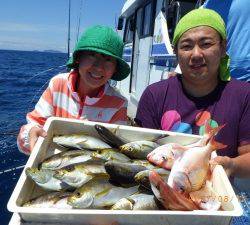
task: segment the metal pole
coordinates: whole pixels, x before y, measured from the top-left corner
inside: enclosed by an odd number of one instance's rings
[[[68,60],[70,56],[70,20],[71,14],[70,16],[71,10],[71,0],[68,1],[69,5],[69,7],[68,11],[69,9],[68,14]]]
[[[76,40],[76,44],[78,42],[79,34],[80,25],[81,21],[82,10],[83,0],[81,0],[80,9],[78,21],[77,31]]]

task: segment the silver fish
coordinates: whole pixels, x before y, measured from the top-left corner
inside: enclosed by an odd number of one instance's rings
[[[124,140],[120,137],[116,135],[111,131],[105,127],[101,125],[96,124],[95,127],[96,130],[103,140],[111,146],[115,148],[118,148],[123,145],[129,142],[125,140]]]
[[[102,161],[102,156],[92,151],[84,150],[69,150],[71,151],[66,151],[53,155],[42,162],[40,167],[43,169],[48,169],[53,170],[63,168],[63,167],[78,163],[80,163],[88,161]]]
[[[89,135],[83,134],[71,134],[73,135],[69,135],[55,136],[52,141],[59,145],[66,147],[81,149],[86,149],[95,150],[107,148],[111,148],[112,147],[98,138]]]
[[[103,149],[99,150],[95,151],[97,152],[93,152],[92,156],[96,158],[100,157],[102,159],[106,161],[116,161],[125,162],[129,162],[131,159],[124,154],[119,152],[115,149]]]
[[[149,174],[151,170],[152,172],[152,169],[148,170],[146,170],[139,172],[135,175],[134,180],[139,184],[146,188],[146,189],[151,190],[151,185],[149,179]],[[157,172],[163,179],[167,181],[170,173],[171,172],[162,168],[154,168],[153,171]]]
[[[121,152],[125,154],[131,158],[138,159],[146,159],[148,154],[152,151],[159,146],[157,143],[149,141],[145,141],[145,140],[143,141],[137,141],[131,142],[121,146],[119,149],[121,150]]]
[[[127,162],[126,163],[111,161],[109,161],[105,163],[105,168],[107,172],[110,176],[112,180],[121,184],[130,183],[135,183],[134,177],[138,172],[148,169],[144,166],[135,164]]]
[[[126,198],[123,198],[121,199],[115,204],[110,208],[113,210],[155,210],[159,209],[156,203],[154,195],[152,195],[141,193],[137,193],[139,194],[134,194]]]
[[[36,168],[26,168],[25,172],[27,176],[33,180],[37,185],[47,190],[51,190],[58,191],[63,190],[71,188],[70,187],[69,185],[53,177],[53,176],[55,172],[51,170],[44,170],[42,169],[40,170]]]
[[[140,165],[146,167],[148,169],[152,169],[157,168],[157,167],[153,165],[147,160],[141,160],[135,159],[130,162],[135,165]]]
[[[47,193],[42,195],[27,202],[23,204],[23,207],[42,208],[55,208],[66,209],[70,209],[73,207],[67,204],[67,198],[73,193],[67,192],[53,192],[51,193]]]
[[[78,188],[89,181],[90,180],[99,175],[107,174],[104,167],[103,163],[91,162],[86,162],[84,163],[71,165],[55,171],[54,177],[68,184],[73,187]]]
[[[127,197],[137,192],[138,188],[137,186],[126,188],[118,187],[113,185],[108,181],[107,177],[99,177],[93,179],[74,192],[73,195],[68,198],[68,204],[69,204],[75,208],[103,208],[110,207],[114,204],[120,199],[126,197]]]

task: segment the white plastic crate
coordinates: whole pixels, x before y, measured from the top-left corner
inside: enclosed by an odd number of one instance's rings
[[[213,185],[219,196],[221,196],[223,211],[207,211],[203,210],[187,211],[171,211],[167,210],[151,211],[147,210],[143,211],[113,210],[73,209],[38,208],[22,207],[22,204],[32,198],[44,192],[41,188],[37,187],[26,175],[24,171],[22,173],[8,203],[8,210],[18,214],[24,221],[43,222],[58,222],[66,224],[82,224],[105,225],[114,223],[130,225],[150,225],[154,224],[161,225],[184,225],[188,224],[217,225],[228,225],[232,217],[242,215],[242,209],[227,177],[224,170],[221,166],[216,166],[213,172]],[[28,167],[37,167],[39,163],[49,155],[54,154],[55,147],[52,143],[53,135],[69,134],[85,132],[93,136],[100,137],[94,128],[95,122],[85,121],[52,117],[48,119],[44,127],[48,134],[46,138],[39,138],[30,156],[24,169]],[[138,140],[151,140],[163,134],[170,135],[163,139],[162,144],[172,142],[176,142],[184,145],[196,142],[201,138],[200,136],[149,129],[134,127],[111,124],[97,123],[112,129],[117,128],[117,134],[131,141]]]

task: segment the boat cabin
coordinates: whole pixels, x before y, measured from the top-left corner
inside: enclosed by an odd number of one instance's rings
[[[173,35],[175,27],[181,17],[191,10],[201,6],[203,1],[199,0],[146,0],[127,0],[122,9],[118,24],[118,30],[122,31],[125,46],[123,54],[123,58],[131,65],[131,73],[125,80],[118,82],[116,86],[129,101],[128,114],[130,117],[134,118],[138,102],[145,88],[150,84],[168,78],[168,72],[174,70],[176,66],[176,58],[171,45]]]

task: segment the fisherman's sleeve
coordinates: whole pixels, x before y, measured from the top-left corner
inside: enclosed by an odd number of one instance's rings
[[[22,126],[20,130],[19,134],[17,138],[17,144],[19,151],[25,154],[29,155],[30,154],[29,135],[30,129],[36,126],[42,128],[47,119],[48,118],[52,116],[54,112],[53,107],[52,82],[50,82],[49,86],[43,93],[36,105],[34,110],[26,115],[27,124]]]
[[[239,125],[238,142],[238,146],[242,146],[245,145],[250,144],[250,125],[249,121],[250,117],[250,85],[246,83],[247,84],[244,84],[249,86],[249,89],[246,95],[242,97],[243,104],[244,106],[242,110],[242,113]]]
[[[117,111],[113,116],[111,119],[110,123],[118,124],[122,125],[126,125],[128,124],[127,119],[127,108],[128,104],[127,100],[124,99],[123,103],[122,104]]]
[[[159,126],[157,122],[156,113],[156,108],[157,104],[155,102],[154,97],[150,89],[150,87],[147,87],[143,93],[140,99],[137,110],[135,120],[136,124],[142,127],[148,128],[159,129]]]

